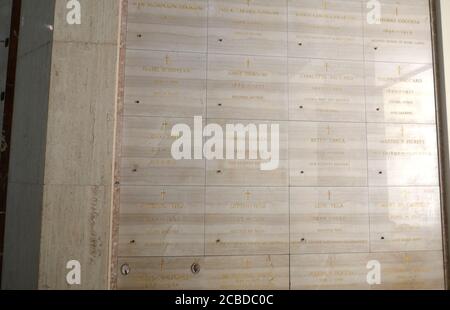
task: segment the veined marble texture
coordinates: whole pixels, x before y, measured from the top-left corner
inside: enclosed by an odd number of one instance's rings
[[[118,285],[119,289],[444,289],[438,148],[429,8],[426,0],[381,0],[380,15],[374,17],[362,0],[130,0],[125,65],[125,92],[121,158]],[[171,146],[177,137],[171,136],[172,127],[181,123],[194,127],[194,116],[202,116],[203,125],[216,124],[222,128],[229,124],[279,124],[278,167],[270,171],[260,170],[262,159],[172,159]],[[367,276],[378,267],[380,283],[370,283]],[[245,145],[256,142],[259,136],[248,136]],[[119,273],[122,266],[129,268],[129,273]]]

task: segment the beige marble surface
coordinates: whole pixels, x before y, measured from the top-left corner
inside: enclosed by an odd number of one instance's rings
[[[126,289],[442,289],[444,285],[434,88],[427,0],[382,0],[382,24],[367,25],[365,2],[357,0],[293,0],[285,1],[253,0],[165,1],[131,1],[126,61],[124,128],[122,138],[118,288]],[[270,124],[280,124],[280,162],[277,170],[260,171],[261,159],[172,160],[169,149],[175,138],[170,136],[170,128],[177,123],[193,124],[193,115],[203,116],[204,124]],[[367,283],[368,262],[379,261],[381,268],[381,285],[371,285]],[[130,267],[129,275],[119,274],[122,264]],[[200,268],[200,272],[192,272],[193,263]]]
[[[204,191],[203,187],[144,186],[122,187],[121,198],[119,241],[119,255],[146,256],[173,256],[202,255],[204,251]]]
[[[220,187],[208,187],[206,191],[205,236],[206,255],[252,255],[275,254],[289,254],[289,215],[288,188],[268,188],[254,187],[250,188],[238,187],[234,188]]]
[[[363,19],[362,10],[363,2],[350,0],[327,1],[307,0],[288,0],[289,10],[288,14],[289,20],[289,57],[359,60],[363,61]]]
[[[366,83],[366,91],[367,119],[369,122],[386,123],[404,123],[435,124],[436,116],[436,110],[433,105],[435,101],[434,88],[434,79],[433,68],[431,64],[413,64],[373,62],[367,62],[365,65]]]
[[[168,289],[172,290],[189,289],[205,289],[228,290],[232,289],[251,290],[280,290],[289,288],[289,256],[269,255],[259,256],[230,256],[169,258],[120,258],[119,266],[126,264],[130,267],[130,272],[127,276],[119,275],[118,284],[119,289]],[[197,265],[201,270],[196,274],[191,271],[193,263]]]
[[[382,15],[380,24],[372,24],[364,23],[364,41],[365,59],[369,61],[380,61],[429,64],[433,62],[432,53],[429,1],[389,1],[381,1],[382,7]]]
[[[227,54],[250,55],[283,56],[286,54],[287,46],[287,5],[285,1],[259,0],[209,0],[209,6],[208,29],[208,51],[212,53]]]
[[[291,254],[325,253],[342,253],[365,252],[369,252],[369,226],[368,197],[367,188],[308,188],[290,188],[290,208]]]
[[[143,50],[147,49],[171,51],[205,52],[207,39],[207,1],[201,0],[186,1],[180,0],[146,1],[130,0],[128,7],[128,16],[127,47],[130,48]]]
[[[313,289],[332,290],[352,290],[356,289],[361,290],[385,290],[389,289],[394,290],[416,289],[439,290],[444,288],[442,256],[442,252],[420,252],[404,253],[406,252],[371,254],[331,254],[291,256],[291,274],[292,288],[309,290]],[[369,285],[367,281],[367,275],[369,271],[367,264],[372,261],[378,261],[381,266],[381,285]]]

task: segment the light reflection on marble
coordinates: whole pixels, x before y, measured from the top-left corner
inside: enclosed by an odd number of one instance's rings
[[[440,191],[438,187],[416,188],[418,187],[404,188],[370,188],[369,195],[370,199],[371,241],[371,251],[376,252],[411,251],[438,250],[442,249],[441,217],[440,206]]]
[[[364,23],[364,31],[365,59],[368,61],[384,61],[414,63],[432,63],[431,33],[429,7],[424,1],[418,2],[401,2],[386,0],[380,0],[381,4],[381,20],[379,24],[374,24]]]
[[[434,78],[433,67],[429,64],[417,64],[375,63],[366,62],[365,66],[366,84],[367,120],[371,122],[404,123],[435,124],[435,111]]]
[[[432,125],[368,124],[367,128],[368,134],[369,180],[369,186],[439,186],[438,162],[437,145],[436,126]]]

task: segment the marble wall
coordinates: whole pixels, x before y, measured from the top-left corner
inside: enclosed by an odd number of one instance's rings
[[[433,67],[428,0],[382,0],[381,24],[367,24],[366,0],[128,0],[125,58],[119,59],[120,43],[121,0],[82,0],[82,25],[67,25],[65,0],[24,1],[19,52],[11,170],[8,198],[8,212],[3,288],[90,289],[120,288],[167,289],[444,289],[443,255]],[[194,116],[202,116],[204,123],[278,124],[280,128],[280,166],[274,171],[260,171],[261,160],[174,160],[170,154],[172,126],[181,122],[193,126]],[[66,283],[66,262],[79,259],[82,266],[82,285],[72,287]],[[375,261],[381,264],[381,285],[367,284],[367,263]],[[122,68],[125,76],[123,106],[116,106]],[[114,165],[117,161],[117,195],[113,196]],[[118,215],[111,219],[114,201],[118,202]]]
[[[167,0],[129,0],[127,20],[123,130],[121,135],[120,202],[117,284],[119,288],[176,289],[443,289],[444,283],[441,211],[430,14],[427,0],[383,0],[378,24],[368,23],[366,1],[358,0]],[[180,122],[193,126],[194,116],[202,116],[205,123],[280,124],[280,166],[274,171],[260,171],[259,160],[173,160],[169,148],[176,138],[171,136],[171,128]],[[368,262],[376,260],[381,264],[381,285],[369,285],[366,280]]]

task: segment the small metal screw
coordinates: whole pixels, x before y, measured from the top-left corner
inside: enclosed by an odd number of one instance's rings
[[[121,274],[125,276],[129,274],[130,272],[130,268],[128,264],[123,264],[121,267]]]
[[[197,274],[199,273],[201,269],[199,264],[197,263],[193,263],[191,266],[191,270],[193,274]]]

